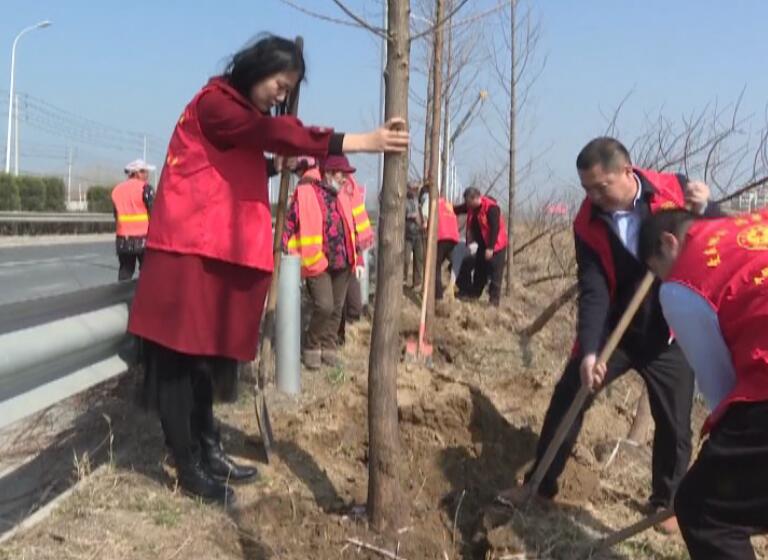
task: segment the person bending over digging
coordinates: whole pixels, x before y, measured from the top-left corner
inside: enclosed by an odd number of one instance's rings
[[[652,487],[646,513],[670,507],[677,487],[688,466],[691,453],[691,433],[690,420],[694,385],[693,374],[677,342],[672,339],[658,301],[658,284],[652,288],[607,364],[596,363],[599,350],[625,310],[648,268],[638,258],[638,231],[643,218],[665,208],[681,208],[688,204],[697,214],[720,215],[717,206],[709,200],[709,188],[703,182],[689,181],[683,176],[633,167],[628,150],[616,138],[600,137],[589,142],[578,154],[576,166],[586,196],[574,221],[574,229],[579,289],[577,338],[571,357],[555,389],[545,416],[537,448],[535,464],[525,477],[527,483],[547,449],[569,407],[583,383],[594,393],[633,368],[639,373],[647,386],[655,429],[653,441]],[[586,410],[594,400],[591,396],[576,418],[537,490],[539,497],[551,499],[558,493],[558,480],[578,437]],[[500,493],[499,502],[516,505],[526,494],[521,487]],[[670,519],[659,528],[670,533],[676,530],[676,520]]]
[[[765,328],[768,317],[768,212],[718,220],[700,220],[696,215],[680,210],[660,213],[643,223],[640,235],[640,256],[661,279],[660,298],[662,309],[695,373],[698,386],[711,412],[701,431],[708,436],[695,462],[680,484],[673,506],[692,560],[744,560],[756,558],[749,537],[754,534],[768,532],[768,333]]]

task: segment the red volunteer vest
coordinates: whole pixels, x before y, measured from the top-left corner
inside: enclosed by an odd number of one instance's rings
[[[732,390],[708,417],[703,428],[704,434],[712,429],[722,417],[730,405],[737,402],[751,402],[768,401],[768,278],[768,212],[737,217],[695,222],[689,231],[681,254],[666,282],[678,282],[695,291],[707,300],[717,314],[721,331],[730,353],[736,376],[736,383]]]
[[[301,135],[293,132],[305,129],[293,116],[269,117],[261,113],[221,79],[214,78],[187,105],[175,128],[169,146],[166,160],[158,186],[147,243],[150,248],[179,253],[197,255],[271,272],[273,267],[271,216],[268,192],[266,159],[263,152],[279,147],[288,155],[297,151],[319,151],[319,146],[296,146]],[[254,119],[264,119],[264,150],[254,145],[236,145],[222,150],[207,141],[200,128],[197,112],[198,99],[211,90],[221,90],[234,102],[252,113]]]
[[[458,219],[453,209],[453,205],[441,196],[438,200],[438,241],[452,241],[458,244],[459,238]]]
[[[111,198],[116,212],[116,235],[123,237],[145,237],[148,231],[149,221],[149,214],[143,198],[143,194],[146,183],[138,178],[131,178],[115,186],[111,194]]]
[[[481,196],[481,206],[475,210],[468,209],[466,226],[467,232],[471,232],[476,219],[479,223],[481,234],[487,248],[489,244],[490,229],[487,217],[490,207],[498,207],[498,203],[491,197]],[[507,247],[508,241],[508,235],[504,217],[500,212],[500,219],[499,232],[493,250],[497,252]]]
[[[593,217],[593,206],[589,198],[584,199],[574,221],[574,234],[591,248],[599,257],[606,277],[611,299],[615,298],[616,290],[616,276],[609,238],[609,226],[601,219]],[[654,188],[655,192],[650,201],[650,211],[655,213],[662,209],[677,208],[684,207],[683,187],[675,174],[657,172],[643,169],[635,168],[634,172],[647,180]]]

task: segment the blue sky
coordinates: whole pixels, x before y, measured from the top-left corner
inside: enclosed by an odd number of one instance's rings
[[[166,140],[181,109],[207,78],[221,70],[228,56],[259,31],[305,36],[310,80],[302,92],[300,115],[306,122],[333,126],[340,130],[355,131],[370,127],[376,119],[379,90],[379,54],[377,40],[365,31],[322,22],[299,13],[277,0],[165,1],[3,0],[0,22],[0,89],[7,90],[12,37],[23,27],[45,18],[55,21],[52,27],[26,35],[19,45],[17,89],[82,116]],[[538,55],[547,63],[532,92],[521,126],[521,158],[545,152],[526,189],[555,188],[574,179],[573,162],[581,145],[606,127],[600,110],[609,112],[629,91],[633,92],[622,113],[620,132],[628,138],[640,128],[644,114],[662,111],[672,120],[715,101],[732,103],[745,85],[744,114],[755,114],[756,125],[762,122],[768,95],[768,42],[765,38],[768,3],[761,0],[549,0],[530,3],[543,31]],[[459,144],[458,166],[464,180],[504,159],[478,122]],[[117,165],[134,154],[109,152],[81,145],[79,163],[84,168],[97,159]],[[69,140],[21,128],[22,155],[25,141],[53,147],[69,145]],[[373,20],[380,16],[378,0],[348,0],[349,6]],[[65,160],[22,159],[21,169],[47,168],[63,172]],[[325,0],[295,0],[308,8],[342,17],[332,2]],[[364,180],[372,182],[376,158],[360,156],[354,158]],[[480,77],[477,87],[487,87],[498,101],[501,95],[489,75]],[[493,17],[478,33],[489,41],[498,30]],[[497,4],[497,0],[472,0],[466,13]],[[485,117],[493,123],[495,117],[489,110]]]

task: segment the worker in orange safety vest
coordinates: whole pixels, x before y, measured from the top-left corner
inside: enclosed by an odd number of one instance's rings
[[[111,195],[116,223],[116,251],[119,262],[118,281],[130,280],[133,276],[138,262],[140,267],[143,259],[149,225],[149,217],[154,197],[154,190],[148,182],[148,173],[156,168],[139,159],[126,165],[124,171],[128,178],[113,188]]]
[[[361,275],[358,265],[362,265],[361,249],[357,232],[359,224],[355,220],[353,198],[345,189],[349,177],[355,170],[345,156],[330,156],[319,163],[319,180],[314,172],[305,181],[303,177],[294,193],[286,219],[285,229],[283,233],[283,247],[288,253],[300,255],[302,276],[306,281],[307,288],[312,301],[312,313],[302,357],[305,366],[309,369],[318,369],[324,364],[334,367],[340,365],[338,353],[338,333],[350,279],[354,275]]]

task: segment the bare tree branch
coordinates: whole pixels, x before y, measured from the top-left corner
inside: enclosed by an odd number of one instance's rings
[[[384,29],[372,25],[364,19],[358,16],[347,7],[344,3],[339,0],[332,0],[345,14],[360,26],[386,39],[388,38]]]
[[[300,5],[292,0],[276,0],[306,15],[325,21],[350,27],[361,28],[367,29],[367,26],[363,26],[359,24],[348,21],[349,20],[335,18],[324,14],[312,11]],[[376,34],[381,34],[382,30],[381,30]]]

